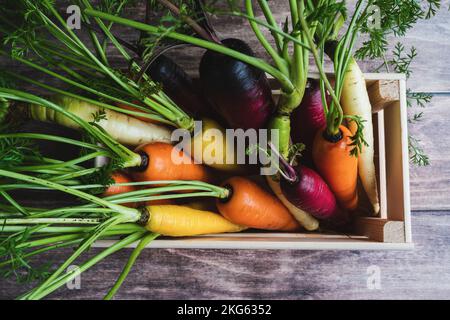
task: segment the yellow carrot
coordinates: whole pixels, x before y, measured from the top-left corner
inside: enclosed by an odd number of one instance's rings
[[[168,236],[176,237],[185,236],[192,236],[206,234],[233,232],[238,232],[247,228],[236,224],[235,224],[227,220],[220,215],[212,212],[193,209],[188,207],[173,205],[162,205],[158,206],[148,206],[146,207],[149,214],[149,218],[146,224],[146,229],[153,232]]]
[[[211,119],[204,118],[202,121],[202,131],[195,135],[192,139],[191,145],[192,149],[191,153],[194,158],[202,163],[219,170],[236,172],[237,171],[242,170],[242,166],[236,165],[236,157],[234,148],[231,144],[231,141],[227,141],[225,129],[217,122]]]

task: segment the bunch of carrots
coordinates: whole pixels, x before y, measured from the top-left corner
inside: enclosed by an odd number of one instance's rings
[[[160,1],[160,6],[170,11],[174,26],[153,25],[145,21],[135,21],[122,17],[129,1],[119,1],[109,6],[95,5],[88,0],[78,0],[88,41],[68,26],[52,0],[18,0],[4,6],[0,15],[1,54],[46,77],[41,82],[23,73],[2,70],[0,85],[0,224],[0,270],[13,271],[21,268],[32,271],[27,259],[44,252],[62,247],[76,247],[75,251],[35,288],[19,297],[23,299],[41,299],[77,276],[74,272],[65,273],[65,269],[99,239],[114,237],[121,238],[115,244],[80,265],[82,272],[107,256],[133,243],[137,245],[118,280],[105,297],[109,299],[116,293],[142,249],[158,236],[181,237],[257,229],[287,232],[318,231],[321,223],[326,229],[340,232],[348,228],[360,205],[358,198],[358,176],[372,206],[372,215],[380,213],[374,162],[371,108],[362,74],[351,54],[371,1],[359,1],[342,37],[338,36],[346,18],[344,3],[335,0],[289,1],[291,14],[281,29],[266,0],[257,0],[265,20],[255,18],[253,1],[245,1],[245,9],[232,8],[225,12],[247,20],[256,37],[273,61],[266,61],[255,56],[252,49],[241,39],[220,39],[214,31],[203,1],[189,1],[187,15],[171,1]],[[255,168],[229,161],[229,154],[235,154],[232,141],[211,139],[211,130],[225,133],[225,128],[242,129],[275,129],[279,134],[265,147],[248,145],[248,150],[257,149],[279,160],[275,173],[263,179],[254,176]],[[206,49],[199,68],[200,82],[193,81],[179,65],[165,54],[173,45],[174,40],[176,45],[189,44]],[[24,200],[24,193],[66,194],[70,202],[56,209]],[[73,150],[78,156],[65,159],[42,153],[41,143],[49,143],[63,150]],[[140,32],[138,43],[129,43],[112,31],[116,23]],[[174,129],[181,129],[192,138],[192,149],[178,149],[171,140]],[[324,55],[331,57],[335,72],[333,82],[324,72]],[[65,128],[77,137],[45,132],[49,123]],[[113,64],[108,46],[118,52],[121,62],[130,67],[126,71]],[[311,79],[308,72],[310,54],[314,59],[320,74],[319,79]],[[36,120],[44,130],[40,132],[23,130],[23,123]],[[279,99],[274,99],[267,75],[272,76],[280,86]],[[44,94],[37,95],[21,88],[26,83],[39,88]],[[194,122],[202,120],[202,131],[196,132]],[[271,43],[262,30],[267,28],[274,39]]]

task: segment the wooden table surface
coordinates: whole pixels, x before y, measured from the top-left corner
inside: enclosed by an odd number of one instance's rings
[[[443,9],[434,19],[420,23],[410,32],[404,42],[407,47],[415,46],[420,54],[412,66],[413,74],[408,83],[413,91],[436,93],[430,105],[424,111],[424,121],[410,126],[410,132],[421,141],[431,160],[431,165],[424,168],[411,167],[411,191],[413,240],[416,245],[415,250],[404,252],[375,252],[353,251],[199,250],[149,249],[142,254],[130,275],[117,295],[117,299],[327,299],[450,299],[450,134],[446,132],[450,118],[450,69],[445,62],[450,51],[450,14],[448,0],[443,2]],[[57,299],[101,299],[119,274],[131,251],[125,250],[100,263],[81,276],[81,290],[61,289],[49,297]],[[238,19],[228,19],[228,26],[224,28],[224,20],[214,21],[223,37],[232,36],[247,39],[259,53],[263,51],[252,37],[248,27]],[[13,280],[1,279],[0,284],[0,299],[11,299],[25,291],[26,287],[18,284]],[[380,270],[380,288],[367,289],[368,273],[374,265]],[[183,51],[176,54],[178,59],[190,70],[196,69],[191,57]],[[277,1],[273,8],[280,19],[286,15],[286,1]],[[58,254],[52,253],[42,257],[42,261],[62,262]],[[365,71],[370,71],[379,65],[379,61],[362,62]],[[135,13],[142,16],[142,10],[137,8]],[[92,249],[88,256],[96,253],[98,249]],[[71,251],[61,250],[65,257]],[[390,43],[395,44],[396,40],[392,39]]]

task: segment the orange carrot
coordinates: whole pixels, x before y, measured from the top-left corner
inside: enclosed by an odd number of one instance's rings
[[[114,184],[110,185],[106,190],[103,195],[104,196],[106,197],[125,193],[135,191],[138,189],[134,186],[118,186],[115,184],[129,183],[133,181],[125,174],[121,172],[114,172],[110,177],[114,180]],[[124,203],[126,204],[121,204],[128,207],[136,207],[136,203]]]
[[[290,213],[286,207],[274,196],[260,187],[255,183],[247,179],[240,177],[234,177],[227,180],[223,185],[230,190],[230,195],[228,199],[217,199],[216,204],[220,213],[226,218],[236,224],[259,229],[293,231],[300,228],[299,224]]]
[[[352,135],[349,129],[342,125],[339,127],[342,137],[336,142],[330,141],[323,136],[326,129],[320,130],[316,135],[313,145],[313,159],[317,169],[329,186],[335,195],[340,205],[344,208],[351,210],[356,209],[358,201],[357,187],[358,159],[350,154],[351,150],[355,147],[350,145]]]
[[[147,163],[140,167],[132,170],[131,174],[134,180],[139,181],[177,180],[194,180],[208,182],[210,179],[209,173],[207,168],[200,164],[194,163],[193,159],[188,155],[177,149],[172,145],[158,142],[144,145],[136,149],[136,152],[141,154],[144,158],[148,159]]]

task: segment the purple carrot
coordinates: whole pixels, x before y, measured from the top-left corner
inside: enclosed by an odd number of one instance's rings
[[[340,209],[338,207],[335,197],[323,179],[314,171],[302,165],[298,165],[294,169],[297,177],[296,181],[292,182],[282,178],[281,185],[282,191],[286,198],[293,204],[299,208],[309,213],[319,219],[329,219],[338,214]]]
[[[264,127],[268,121],[275,108],[269,83],[267,78],[264,72],[256,68],[245,63],[225,55],[211,51],[207,51],[202,58],[200,66],[200,79],[205,95],[211,103],[217,112],[227,123],[230,127],[246,129],[253,128],[258,129]],[[255,56],[250,47],[244,42],[238,39],[226,39],[221,42],[228,47],[248,55]]]
[[[211,114],[211,108],[205,98],[201,94],[200,90],[195,85],[193,81],[183,69],[171,59],[164,55],[159,55],[151,64],[147,72],[153,80],[162,84],[164,92],[178,105],[183,109],[194,116],[203,116]]]
[[[291,133],[292,139],[294,143],[303,143],[306,147],[302,158],[302,162],[308,165],[312,165],[312,147],[315,136],[318,130],[322,128],[326,125],[326,120],[324,111],[319,83],[317,80],[309,79],[308,84],[302,102],[299,107],[295,109],[291,116],[291,124],[292,128]]]
[[[275,148],[270,144],[270,148],[279,159],[281,166],[280,170],[281,176],[280,186],[283,194],[289,202],[318,219],[330,222],[330,225],[341,226],[349,223],[347,213],[340,209],[334,195],[322,177],[313,170],[303,165],[297,165],[295,168],[279,155]]]

